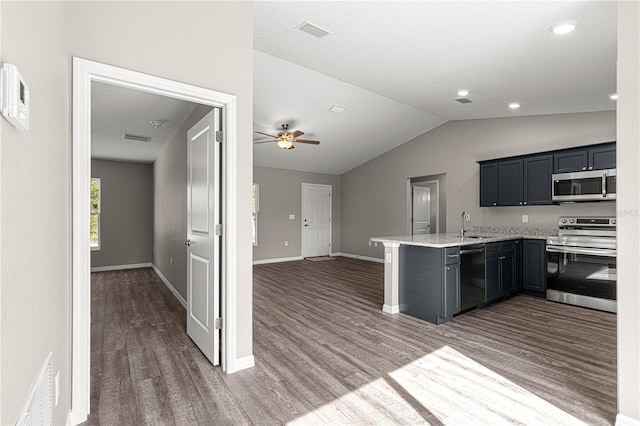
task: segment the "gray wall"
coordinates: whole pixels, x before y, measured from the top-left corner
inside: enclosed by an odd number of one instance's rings
[[[64,424],[70,407],[70,352],[71,238],[70,61],[68,54],[68,4],[53,2],[4,2],[0,3],[2,61],[17,65],[30,87],[30,130],[19,130],[0,118],[0,180],[1,208],[0,231],[1,235],[0,286],[1,313],[0,328],[0,425],[15,424],[40,369],[49,351],[53,351],[53,372],[60,372],[60,402],[54,409],[53,424]]]
[[[152,262],[153,230],[153,181],[152,164],[147,164],[117,161],[91,160],[92,177],[101,179],[101,245],[100,250],[91,251],[91,267],[148,263]]]
[[[636,2],[618,2],[618,46],[617,91],[619,95],[617,128],[618,134],[618,209],[618,228],[625,232],[618,232],[618,367],[617,371],[618,383],[618,409],[621,414],[640,422],[640,334],[637,329],[640,322],[640,288],[638,284],[640,273],[639,263],[640,255],[640,217],[639,213],[640,199],[640,83],[638,77],[640,73],[640,4]],[[630,421],[624,422],[619,419],[618,424],[634,424]]]
[[[186,281],[187,275],[187,248],[181,243],[186,239],[187,225],[187,131],[212,109],[208,106],[198,106],[188,118],[172,139],[166,144],[153,165],[154,186],[153,190],[154,206],[154,217],[153,236],[155,247],[153,255],[153,263],[181,295],[186,301],[187,297]]]
[[[0,6],[0,33],[2,61],[18,65],[31,88],[31,129],[21,132],[0,119],[0,228],[2,257],[0,263],[0,424],[14,424],[48,351],[53,350],[53,371],[60,371],[60,402],[54,409],[53,424],[65,424],[70,409],[71,317],[71,133],[71,57],[76,56],[237,95],[237,150],[236,173],[237,249],[236,292],[239,302],[237,308],[237,358],[252,355],[252,269],[251,222],[253,63],[253,15],[251,2],[153,2],[152,7],[146,2],[1,2]]]
[[[254,171],[254,182],[259,185],[259,205],[258,246],[254,246],[254,261],[258,260],[296,257],[301,255],[301,229],[302,183],[308,183],[332,185],[332,253],[340,252],[341,244],[341,188],[339,176],[323,174],[302,172],[255,166]],[[295,220],[289,220],[289,214],[295,214]],[[289,242],[289,247],[284,246],[285,239]]]
[[[406,234],[407,206],[407,179],[412,177],[446,173],[447,232],[459,232],[460,214],[465,209],[471,216],[469,227],[475,225],[556,226],[558,217],[564,214],[615,214],[615,203],[590,203],[547,206],[479,208],[479,168],[476,161],[616,140],[615,112],[605,112],[457,121],[449,122],[353,170],[342,175],[342,252],[381,258],[384,249],[368,247],[368,239],[373,236]],[[521,214],[529,214],[529,223],[523,224],[521,220]]]

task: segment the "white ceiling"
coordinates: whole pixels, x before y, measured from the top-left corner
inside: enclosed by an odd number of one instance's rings
[[[287,152],[272,144],[255,145],[254,165],[341,174],[449,120],[611,110],[616,106],[607,96],[616,89],[616,5],[614,1],[497,2],[367,1],[336,2],[328,1],[259,1],[254,3],[254,130],[274,133],[283,121],[306,132],[305,137],[321,140],[320,146],[300,146]],[[294,28],[306,20],[332,32],[327,38],[317,39]],[[549,29],[553,24],[568,20],[579,21],[578,30],[563,36],[554,35]],[[471,105],[455,102],[457,89],[470,89]],[[341,116],[327,111],[334,103],[348,108]],[[516,101],[523,107],[512,111],[507,104]]]
[[[92,109],[91,138],[92,158],[151,163],[155,160],[164,146],[176,133],[197,105],[193,103],[140,91],[107,84],[93,82],[92,87]],[[139,135],[152,137],[151,142],[143,142],[124,140],[124,132]],[[164,122],[160,128],[155,128],[150,125],[151,120]]]

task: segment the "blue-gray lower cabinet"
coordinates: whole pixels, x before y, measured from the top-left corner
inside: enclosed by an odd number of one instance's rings
[[[523,258],[522,263],[522,278],[523,282],[522,289],[523,293],[542,297],[546,297],[546,240],[524,239],[522,243]]]
[[[460,248],[436,248],[401,245],[399,249],[399,304],[400,312],[437,324],[443,323],[449,320],[460,311],[460,267],[458,254]]]
[[[509,241],[490,243],[486,244],[485,251],[485,273],[486,295],[486,301],[491,302],[503,297],[514,294],[516,290],[518,265],[517,264],[517,248],[516,241],[511,240]]]

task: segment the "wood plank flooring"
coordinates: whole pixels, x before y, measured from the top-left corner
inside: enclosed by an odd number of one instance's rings
[[[330,262],[301,261],[254,266],[254,352],[257,367],[228,376],[211,366],[186,335],[186,312],[151,269],[92,273],[92,346],[91,414],[87,424],[119,425],[134,424],[360,424],[430,424],[434,425],[505,424],[614,424],[616,411],[616,315],[519,296],[437,326],[407,316],[383,314],[383,265],[344,257]]]

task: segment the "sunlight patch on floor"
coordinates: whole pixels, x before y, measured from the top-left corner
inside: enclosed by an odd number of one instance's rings
[[[341,396],[331,402],[288,423],[290,425],[328,424],[362,424],[362,418],[367,419],[367,424],[399,424],[468,425],[511,425],[515,424],[538,425],[586,425],[582,421],[448,346],[445,346],[373,381],[367,381],[364,376],[352,379],[363,384],[357,389]]]
[[[448,425],[471,424],[481,424],[496,425],[500,424],[555,425],[585,425],[583,422],[548,402],[448,346],[439,349],[388,374],[394,380],[443,424]]]

